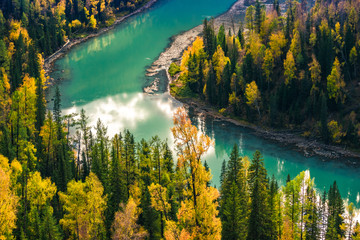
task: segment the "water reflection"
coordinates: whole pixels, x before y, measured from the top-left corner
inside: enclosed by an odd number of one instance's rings
[[[89,118],[89,126],[95,127],[99,118],[108,128],[108,135],[111,137],[127,128],[132,131],[137,139],[144,138],[149,138],[156,134],[165,139],[172,139],[170,128],[172,125],[172,118],[174,110],[182,104],[164,95],[156,96],[148,96],[141,93],[128,94],[124,93],[113,96],[104,97],[82,105],[73,104],[75,106],[63,110],[63,114],[79,113],[83,108]],[[155,133],[153,132],[154,128],[160,126],[164,126]]]
[[[224,159],[228,162],[234,143],[238,143],[241,155],[251,157],[255,150],[260,150],[263,154],[265,165],[268,171],[269,176],[274,175],[280,185],[284,184],[289,173],[292,179],[302,171],[311,171],[311,176],[315,178],[315,182],[317,189],[321,192],[328,189],[330,185],[333,181],[337,181],[343,197],[359,205],[360,196],[359,195],[360,190],[358,169],[351,169],[338,162],[325,162],[321,159],[316,157],[306,158],[299,153],[287,148],[260,138],[254,135],[251,130],[240,127],[230,123],[215,120],[210,117],[193,114],[190,110],[190,116],[193,123],[198,127],[200,131],[209,135],[214,141],[214,145],[210,147],[209,151],[204,157],[210,167],[213,177],[212,184],[218,186],[220,177],[222,163]],[[64,115],[75,112],[79,113],[82,107],[86,111],[89,117],[89,125],[95,126],[99,117],[108,128],[109,137],[127,128],[133,132],[137,140],[143,138],[148,139],[152,136],[157,135],[163,139],[168,139],[169,144],[174,150],[173,139],[170,129],[173,125],[172,118],[174,110],[182,104],[171,98],[166,94],[155,96],[150,96],[139,93],[127,94],[123,93],[98,99],[86,104],[72,107],[64,110]]]
[[[221,170],[221,166],[224,159],[228,160],[234,143],[238,143],[242,155],[251,157],[256,150],[260,150],[263,155],[265,164],[270,178],[273,174],[281,186],[285,183],[288,173],[292,179],[302,171],[310,171],[311,177],[315,179],[316,188],[321,192],[328,190],[333,181],[337,182],[343,197],[355,203],[359,206],[360,196],[360,178],[358,169],[350,168],[340,162],[342,160],[334,161],[330,161],[316,157],[306,158],[301,153],[297,152],[292,149],[255,136],[251,130],[243,128],[227,122],[215,121],[209,116],[200,125],[205,123],[206,132],[215,139],[215,145],[214,150],[205,156],[206,161],[212,170],[213,180],[213,184],[218,186]],[[192,116],[194,123],[198,122],[198,117]]]
[[[171,36],[199,24],[204,16],[215,15],[226,10],[235,0],[196,0],[177,0],[167,1],[163,0],[151,11],[137,15],[115,29],[97,38],[91,40],[75,48],[63,58],[56,62],[56,68],[61,70],[51,75],[54,79],[61,78],[69,81],[61,81],[60,88],[62,95],[62,106],[65,114],[72,112],[80,112],[81,108],[85,109],[90,118],[90,125],[94,126],[99,117],[108,127],[109,136],[128,128],[133,132],[137,140],[144,138],[148,139],[156,134],[163,139],[168,138],[170,143],[174,143],[170,129],[172,125],[172,113],[179,103],[169,98],[167,94],[156,96],[143,96],[142,91],[145,69],[160,53],[167,45]],[[284,183],[288,172],[293,178],[302,171],[310,169],[312,176],[316,178],[315,182],[320,190],[328,189],[331,183],[336,179],[344,197],[348,197],[353,202],[360,200],[360,188],[358,170],[349,168],[339,163],[333,162],[327,163],[318,158],[306,158],[296,152],[255,136],[249,130],[202,116],[193,116],[193,122],[199,126],[200,130],[210,136],[215,142],[205,157],[212,171],[213,179],[213,184],[219,186],[219,179],[222,161],[228,159],[234,143],[238,143],[242,155],[252,156],[255,150],[259,150],[263,153],[268,174],[276,177],[280,183]],[[52,98],[50,93],[48,100]]]

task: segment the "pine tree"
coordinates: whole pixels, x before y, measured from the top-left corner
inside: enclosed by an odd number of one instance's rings
[[[269,208],[271,216],[271,221],[269,229],[269,235],[270,239],[276,240],[281,238],[282,226],[282,216],[281,193],[279,190],[278,184],[274,176],[273,176],[270,183],[269,204]]]
[[[340,239],[345,236],[344,235],[344,231],[339,227],[343,224],[343,220],[342,216],[344,213],[344,207],[342,198],[335,180],[332,186],[331,185],[328,194],[328,219],[327,221],[328,225],[326,233],[326,239]]]
[[[324,93],[322,91],[321,96],[321,111],[320,115],[321,119],[321,133],[322,137],[327,144],[329,141],[329,132],[327,122],[328,114],[327,103],[327,99]]]
[[[206,87],[206,92],[207,100],[213,105],[217,104],[216,103],[216,96],[217,98],[216,89],[216,77],[214,69],[211,63],[210,62],[209,70],[207,78]]]
[[[217,45],[220,45],[223,50],[225,53],[226,55],[227,51],[226,38],[225,32],[225,28],[223,24],[222,24],[219,29],[217,37]]]
[[[220,107],[226,107],[228,104],[229,97],[231,90],[230,86],[231,82],[231,75],[230,68],[230,64],[228,61],[227,64],[226,64],[222,74],[221,82],[219,85],[220,99]]]
[[[271,221],[271,217],[268,204],[269,192],[269,185],[267,177],[267,172],[264,167],[264,163],[260,152],[256,151],[253,156],[252,162],[249,168],[249,174],[248,179],[250,191],[250,196],[251,200],[247,240],[269,239],[269,229]]]
[[[112,142],[111,159],[110,165],[109,186],[109,200],[107,204],[108,206],[106,214],[106,223],[107,229],[110,229],[112,222],[113,224],[115,214],[119,209],[119,204],[126,202],[127,198],[127,192],[125,182],[123,176],[124,169],[120,162],[123,154],[123,142],[121,134],[116,134],[113,138]]]
[[[254,19],[255,29],[257,33],[260,33],[261,27],[263,20],[263,5],[257,0],[255,4],[255,10]]]
[[[127,192],[127,199],[130,195],[130,186],[135,182],[137,174],[137,166],[135,156],[135,145],[134,136],[127,130],[125,131],[124,142],[124,150],[123,163],[125,166],[125,177]]]
[[[213,21],[215,20],[211,19],[209,22],[206,18],[204,21],[203,36],[204,34],[204,49],[208,56],[208,59],[211,59],[216,49],[216,37],[213,24],[214,24]]]
[[[315,240],[319,239],[319,225],[318,227],[319,217],[317,199],[316,193],[312,186],[308,186],[307,188],[305,208],[305,213],[306,213],[304,217],[305,219],[305,238],[311,240]]]
[[[220,176],[220,184],[222,187],[226,176],[227,165],[226,164],[226,160],[224,159],[222,163],[221,171]]]
[[[222,235],[222,239],[246,239],[247,233],[248,195],[247,196],[246,185],[245,172],[242,163],[242,159],[239,155],[238,150],[238,146],[235,144],[231,153],[230,159],[229,159],[225,176],[224,177],[223,183],[221,186],[221,196],[220,213],[222,220],[223,226]]]

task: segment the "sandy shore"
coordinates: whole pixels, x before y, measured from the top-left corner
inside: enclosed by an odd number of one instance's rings
[[[279,131],[272,129],[267,129],[245,122],[226,117],[218,113],[217,109],[213,108],[208,104],[197,99],[177,99],[187,107],[193,108],[195,113],[207,115],[219,120],[230,122],[236,125],[254,130],[254,134],[292,148],[297,151],[302,152],[305,157],[310,157],[315,155],[326,159],[323,160],[334,159],[348,158],[344,163],[351,166],[360,167],[360,153],[347,150],[343,147],[325,144],[316,139],[308,139],[288,130]],[[144,87],[144,92],[148,94],[153,94],[162,93],[169,90],[169,84],[172,80],[168,72],[168,68],[172,62],[180,60],[183,52],[194,41],[196,37],[200,35],[204,25],[200,25],[190,30],[177,35],[171,38],[171,42],[168,48],[165,49],[147,71],[147,86]],[[238,21],[244,16],[246,8],[243,0],[237,0],[227,12],[215,18],[215,28],[218,29],[221,24],[225,25],[226,30],[231,29],[234,33],[239,29]]]
[[[90,34],[85,37],[81,38],[77,38],[69,40],[58,50],[50,56],[47,57],[44,61],[44,69],[47,77],[49,74],[53,69],[53,65],[56,60],[62,57],[73,47],[92,38],[96,37],[112,29],[118,24],[124,21],[130,17],[141,12],[145,11],[145,10],[150,8],[157,0],[151,0],[135,11],[129,14],[122,17],[116,19],[114,23],[110,26],[108,27],[102,28],[96,32]],[[53,80],[54,79],[48,78],[46,85],[48,85],[52,84]]]

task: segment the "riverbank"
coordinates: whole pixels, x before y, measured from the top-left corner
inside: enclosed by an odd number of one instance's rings
[[[360,153],[354,152],[340,146],[328,145],[323,143],[318,139],[312,139],[303,137],[287,129],[279,131],[274,129],[260,127],[250,123],[225,116],[219,113],[217,109],[198,99],[187,99],[172,97],[183,103],[186,107],[194,109],[195,113],[206,115],[218,120],[230,122],[238,126],[248,128],[253,130],[255,135],[278,143],[289,147],[301,153],[306,157],[310,157],[314,155],[328,159],[335,159],[348,158],[344,164],[352,166],[360,167]],[[170,64],[175,61],[180,61],[183,51],[192,44],[196,37],[200,35],[203,28],[200,24],[199,26],[177,35],[171,38],[171,43],[153,64],[147,70],[148,85],[144,87],[144,92],[148,94],[157,94],[165,91],[169,91],[169,85],[173,80],[168,71]],[[239,0],[225,13],[215,18],[214,24],[216,31],[223,23],[226,29],[234,30],[238,29],[237,21],[242,17],[245,12],[246,8],[243,0]]]
[[[257,126],[248,122],[239,120],[220,114],[217,109],[205,102],[197,99],[189,98],[179,98],[172,96],[177,100],[183,103],[186,108],[191,108],[195,114],[208,116],[218,121],[227,121],[237,126],[247,128],[253,130],[255,135],[265,139],[270,140],[291,148],[296,151],[301,152],[306,157],[318,156],[321,157],[328,159],[336,159],[347,158],[344,163],[345,164],[351,166],[360,167],[360,154],[346,149],[342,147],[322,143],[320,140],[311,138],[306,138],[296,134],[288,130],[277,130],[269,128],[265,128]]]
[[[184,50],[191,45],[195,38],[201,34],[204,25],[201,24],[189,30],[174,36],[170,39],[170,43],[168,47],[163,51],[155,62],[146,70],[147,82],[146,86],[144,88],[144,92],[148,94],[154,94],[163,92],[168,90],[169,81],[171,78],[167,70],[172,62],[180,60]],[[245,15],[246,8],[244,4],[244,0],[238,0],[224,13],[218,16],[214,20],[214,25],[216,32],[220,26],[224,24],[226,30],[230,29],[235,35],[239,28],[239,22],[241,18]]]
[[[79,44],[85,42],[90,39],[98,36],[114,28],[115,26],[129,18],[150,8],[157,0],[149,0],[146,4],[142,6],[133,12],[121,17],[117,18],[113,24],[111,26],[102,28],[97,31],[98,32],[91,33],[85,37],[81,38],[75,38],[67,41],[61,48],[51,55],[44,60],[44,65],[43,65],[45,72],[45,76],[49,76],[49,73],[53,70],[53,66],[55,62],[55,61],[64,56],[70,49]],[[47,79],[46,85],[50,85],[53,83],[54,79],[50,78]]]

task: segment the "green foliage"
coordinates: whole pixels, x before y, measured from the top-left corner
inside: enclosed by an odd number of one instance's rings
[[[223,179],[221,186],[221,194],[222,198],[220,205],[220,213],[223,224],[222,239],[246,239],[247,233],[247,225],[248,205],[249,197],[246,189],[247,184],[245,176],[246,169],[244,167],[242,162],[243,160],[239,155],[238,150],[238,146],[235,144],[232,151],[228,164],[223,167],[227,170],[224,170]]]
[[[360,115],[356,105],[359,101],[359,97],[354,91],[353,86],[358,81],[357,70],[359,63],[359,36],[354,19],[359,19],[357,12],[360,7],[353,3],[347,3],[348,8],[344,9],[335,8],[322,2],[317,2],[311,10],[307,10],[306,3],[298,4],[291,0],[286,3],[287,8],[286,15],[281,16],[278,0],[273,2],[274,11],[265,12],[261,2],[257,1],[246,9],[245,20],[246,30],[240,22],[239,32],[235,35],[225,34],[225,26],[219,26],[219,32],[215,32],[213,20],[205,20],[203,31],[203,46],[193,43],[192,49],[196,45],[207,58],[200,57],[198,53],[184,54],[181,62],[187,63],[186,68],[180,68],[180,77],[174,81],[174,85],[184,89],[184,83],[190,86],[181,95],[191,96],[189,89],[194,93],[194,97],[198,97],[237,118],[265,126],[285,128],[295,128],[310,132],[319,133],[326,143],[331,139],[327,129],[327,116],[339,120],[338,124],[348,129],[346,137],[337,138],[336,143],[346,144],[355,150],[360,139],[355,126],[359,124],[359,119],[355,118],[348,128],[346,120],[350,118],[351,109],[356,109],[356,116]],[[260,94],[249,94],[254,87],[249,88],[247,84],[256,85],[259,93],[261,92],[261,102],[249,100]],[[259,117],[254,117],[250,108],[256,108]],[[179,95],[177,91],[172,86],[172,93]],[[340,20],[333,16],[346,16]],[[341,111],[346,106],[347,111]],[[323,13],[330,11],[328,15]]]
[[[249,168],[248,181],[250,192],[251,203],[250,206],[249,224],[248,229],[247,240],[264,239],[268,239],[270,232],[268,228],[271,221],[270,209],[268,205],[269,191],[269,185],[267,177],[267,172],[264,166],[263,159],[260,152],[256,151],[253,156],[252,162]]]
[[[320,201],[312,180],[304,172],[293,179],[289,178],[285,187],[279,188],[275,179],[269,180],[260,152],[256,152],[250,166],[246,157],[239,156],[238,147],[234,146],[230,159],[223,163],[221,178],[221,198],[216,189],[211,186],[210,173],[206,163],[201,164],[201,156],[211,143],[210,139],[203,136],[193,145],[197,151],[183,145],[176,169],[172,152],[167,144],[156,137],[150,140],[135,141],[134,136],[127,130],[110,138],[107,134],[107,127],[99,120],[93,132],[83,109],[78,119],[75,115],[62,116],[60,90],[56,88],[53,112],[46,113],[44,92],[46,80],[43,67],[43,56],[48,56],[61,47],[69,38],[86,35],[114,22],[114,14],[123,15],[140,6],[145,1],[91,0],[86,2],[78,0],[52,1],[4,0],[1,6],[0,19],[0,151],[0,239],[104,239],[129,237],[159,239],[190,238],[209,239],[229,239],[317,239],[324,235],[325,239],[359,238],[359,225],[351,224],[351,203],[346,211],[338,188],[335,182]],[[323,140],[355,146],[359,141],[358,97],[351,88],[358,81],[357,70],[359,63],[358,3],[349,0],[334,8],[334,2],[317,1],[311,11],[307,12],[305,7],[289,0],[286,15],[281,18],[278,1],[273,1],[276,14],[270,13],[266,15],[261,3],[257,1],[255,5],[248,8],[245,15],[246,31],[241,27],[236,36],[226,35],[224,25],[215,33],[213,20],[204,21],[203,39],[198,37],[187,51],[180,67],[172,63],[168,72],[173,76],[179,73],[180,77],[171,87],[172,94],[178,97],[199,97],[229,113],[253,121],[248,106],[255,108],[260,115],[260,106],[265,117],[258,119],[264,124],[288,125],[295,124],[308,132],[312,132],[311,124],[319,122]],[[184,130],[194,129],[188,120]],[[76,134],[68,133],[69,127],[74,127]]]
[[[170,76],[173,77],[178,73],[180,72],[180,66],[176,65],[178,64],[172,63],[171,64],[168,71],[169,71]]]

